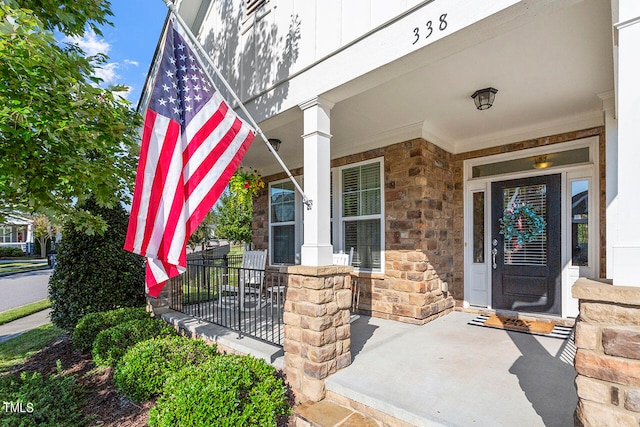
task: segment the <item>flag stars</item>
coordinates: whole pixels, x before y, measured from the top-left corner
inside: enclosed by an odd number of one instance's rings
[[[187,71],[187,67],[184,65],[183,64],[180,68],[180,69],[182,72],[186,72]]]
[[[167,69],[166,74],[168,78],[173,78],[174,74],[175,73],[172,73],[169,69],[168,71]]]
[[[159,105],[164,106],[166,106],[167,102],[168,101],[163,98],[158,100]]]
[[[167,92],[171,89],[170,88],[167,84],[163,84],[162,86],[164,91]]]
[[[184,44],[180,43],[177,47],[178,50],[183,51],[185,48]]]
[[[197,93],[194,97],[194,99],[197,103],[198,102],[202,100],[202,97],[198,94]]]
[[[182,54],[179,56],[179,60],[183,62],[185,61],[187,57],[185,56],[187,55]]]

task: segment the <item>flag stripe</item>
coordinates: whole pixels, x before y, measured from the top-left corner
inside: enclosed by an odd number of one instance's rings
[[[238,134],[243,124],[237,119],[235,119],[231,126],[207,156],[203,160],[197,168],[189,177],[185,184],[185,197],[188,199],[194,191],[203,181],[207,176],[211,170],[217,163],[231,145],[235,142],[235,138]]]
[[[210,134],[222,123],[226,116],[229,108],[223,100],[221,103],[212,102],[204,107],[199,114],[205,113],[210,109],[215,109],[215,111],[202,127],[194,126],[189,126],[187,130],[187,137],[190,141],[183,153],[183,161],[185,165],[188,165],[190,159],[196,155],[198,151],[207,140]],[[193,137],[189,138],[189,134],[193,133]]]
[[[194,209],[192,214],[187,223],[187,234],[192,233],[196,229],[198,224],[202,221],[210,208],[218,199],[224,190],[231,177],[239,166],[242,157],[250,145],[254,137],[254,135],[250,133],[247,134],[238,151],[239,156],[235,157],[228,165],[220,176],[220,178],[211,189],[204,197],[201,203]]]
[[[144,180],[144,171],[146,167],[147,158],[149,147],[150,136],[153,130],[153,126],[157,114],[149,109],[146,114],[146,118],[144,124],[141,145],[140,157],[136,175],[135,188],[142,187]],[[134,198],[133,201],[125,244],[125,249],[129,251],[133,251],[138,221],[138,215],[140,210],[141,198]]]
[[[176,165],[174,160],[176,147],[180,139],[180,130],[179,125],[175,122],[171,121],[168,126],[154,175],[152,186],[157,191],[151,191],[149,200],[147,218],[144,234],[144,238],[141,249],[142,253],[146,254],[147,250],[155,231],[159,231],[155,226],[158,221],[162,222],[162,217],[158,218],[161,201],[163,201],[165,194],[165,185],[168,179],[175,178],[175,172],[171,170]]]

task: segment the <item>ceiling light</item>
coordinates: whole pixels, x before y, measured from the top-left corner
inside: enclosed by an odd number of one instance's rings
[[[493,104],[495,98],[495,94],[496,94],[498,90],[494,88],[491,87],[479,90],[478,90],[471,96],[473,99],[477,109],[480,110],[485,110],[490,108]]]
[[[534,157],[534,162],[533,167],[537,169],[544,169],[549,167],[553,164],[549,160],[548,162],[547,155],[540,155],[542,156],[538,156]]]

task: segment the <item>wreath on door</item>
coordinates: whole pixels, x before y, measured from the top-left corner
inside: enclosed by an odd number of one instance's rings
[[[525,203],[516,204],[510,209],[506,211],[503,217],[499,219],[500,225],[500,229],[499,233],[504,235],[505,239],[517,241],[518,246],[534,241],[539,236],[545,232],[546,226],[546,222],[542,216],[531,206]]]

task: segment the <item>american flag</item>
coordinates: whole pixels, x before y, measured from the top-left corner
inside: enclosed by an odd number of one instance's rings
[[[145,118],[140,155],[125,249],[147,257],[146,285],[148,294],[157,298],[166,280],[186,271],[186,241],[219,198],[254,138],[254,131],[231,110],[202,67],[184,31],[172,17],[167,28],[160,63]]]

